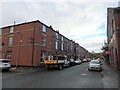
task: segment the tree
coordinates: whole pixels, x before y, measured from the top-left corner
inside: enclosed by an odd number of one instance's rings
[[[108,51],[108,45],[105,41],[104,43],[104,47],[103,45],[101,49],[103,52],[103,54],[102,54],[104,58],[108,63],[109,61],[109,54],[105,54],[105,51]]]

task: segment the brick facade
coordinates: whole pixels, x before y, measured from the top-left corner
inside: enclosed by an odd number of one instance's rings
[[[110,53],[109,57],[109,61],[113,67],[114,67],[119,70],[120,70],[120,41],[119,43],[120,39],[120,8],[119,7],[117,8],[108,8],[108,12],[107,23],[107,32],[108,42],[108,46]]]
[[[82,47],[78,44],[71,40],[70,40],[61,34],[57,31],[53,30],[54,29],[50,26],[48,26],[37,20],[38,21],[35,21],[19,24],[11,26],[3,27],[2,30],[2,46],[3,44],[2,53],[2,58],[9,58],[13,66],[38,66],[42,65],[43,61],[45,58],[45,56],[54,55],[64,55],[68,56],[68,59],[73,58],[73,59],[82,58],[86,56],[88,52],[87,50]],[[13,27],[13,31],[11,30],[10,32],[11,27]],[[11,44],[12,42],[12,46]]]

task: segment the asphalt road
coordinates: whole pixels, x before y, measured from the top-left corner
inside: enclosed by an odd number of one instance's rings
[[[5,88],[102,88],[104,87],[102,79],[102,73],[98,71],[88,71],[87,69],[88,63],[83,63],[79,65],[78,65],[63,69],[64,70],[42,70],[30,73],[21,73],[9,72],[3,73],[2,78],[3,76],[2,81],[2,87]]]

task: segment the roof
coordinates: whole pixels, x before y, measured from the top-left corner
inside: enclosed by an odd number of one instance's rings
[[[50,28],[50,27],[46,25],[38,20],[36,20],[34,21],[26,22],[18,24],[6,26],[1,28],[1,29],[6,28],[13,26],[17,26],[30,23],[38,22]]]
[[[18,24],[6,26],[1,28],[1,29],[8,28],[13,26],[17,26],[25,24],[38,22],[44,25],[49,28],[55,32],[59,32],[57,31],[55,31],[50,24],[50,26],[47,26],[47,25],[43,23],[38,20],[36,20],[34,21],[26,22]],[[87,50],[74,41],[69,39],[71,41],[74,42],[74,43],[79,45],[79,46],[87,51]],[[67,39],[68,39],[68,38],[63,35],[59,33],[60,35]]]

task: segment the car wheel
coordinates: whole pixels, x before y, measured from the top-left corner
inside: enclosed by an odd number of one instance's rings
[[[9,69],[6,69],[6,71],[9,71]]]
[[[88,67],[88,71],[92,71],[89,69]]]
[[[49,70],[50,69],[49,65],[46,65],[46,69]]]
[[[60,64],[59,69],[62,70],[63,68],[62,64],[61,66]]]

